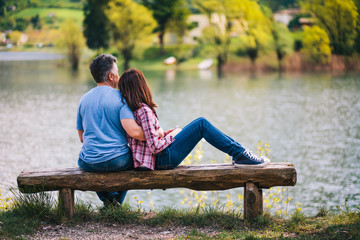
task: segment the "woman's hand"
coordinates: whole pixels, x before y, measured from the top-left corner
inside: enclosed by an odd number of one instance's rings
[[[165,135],[164,130],[161,128],[158,129],[158,134],[160,139],[164,137]]]
[[[179,128],[175,128],[177,129],[173,129],[169,134],[170,136],[174,137],[183,129]]]
[[[168,130],[167,130],[165,134],[167,135],[176,129],[170,129]]]

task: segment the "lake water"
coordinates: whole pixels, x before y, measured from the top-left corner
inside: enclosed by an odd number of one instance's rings
[[[287,74],[280,77],[276,74],[253,76],[245,73],[228,74],[220,81],[213,71],[178,71],[170,69],[166,71],[143,72],[148,80],[158,105],[158,113],[161,125],[165,129],[185,125],[196,117],[204,116],[220,129],[254,152],[259,141],[270,144],[270,157],[273,162],[282,162],[289,161],[295,165],[298,175],[298,181],[296,187],[289,187],[287,193],[292,199],[290,208],[294,209],[297,202],[301,203],[303,211],[308,215],[315,214],[319,206],[324,205],[333,208],[344,203],[346,198],[350,207],[360,206],[360,74],[347,74],[334,76],[330,74]],[[86,66],[82,66],[79,72],[75,73],[63,67],[62,60],[32,61],[0,61],[0,188],[4,195],[9,195],[9,187],[16,186],[16,178],[23,169],[75,167],[81,146],[75,127],[77,105],[82,95],[95,86],[94,82]],[[190,190],[172,189],[167,191],[153,190],[129,191],[126,201],[134,206],[138,205],[137,201],[144,201],[140,206],[149,209],[154,204],[155,208],[166,206],[182,207],[187,204],[180,204],[185,196],[190,194]],[[203,141],[202,146],[204,153],[201,163],[223,162],[226,156]],[[229,198],[238,205],[237,195],[243,192],[241,188],[213,193],[209,192],[205,193],[210,203],[215,196],[225,204]],[[77,199],[101,205],[94,193],[76,191]]]

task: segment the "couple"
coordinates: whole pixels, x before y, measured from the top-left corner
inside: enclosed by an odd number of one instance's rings
[[[118,73],[117,60],[113,55],[103,54],[95,58],[90,64],[90,71],[97,85],[83,96],[80,101],[77,114],[77,127],[80,140],[83,144],[79,155],[78,164],[81,169],[90,172],[113,172],[134,169],[162,170],[176,168],[192,150],[202,138],[218,149],[233,157],[235,165],[242,166],[261,167],[266,165],[270,160],[265,157],[258,157],[216,128],[204,118],[197,118],[182,129],[173,129],[165,131],[160,127],[155,109],[157,105],[153,102],[152,95],[145,78],[141,71],[134,69],[126,70],[120,78]],[[127,191],[109,192],[97,192],[98,197],[107,205],[115,205],[122,204]]]

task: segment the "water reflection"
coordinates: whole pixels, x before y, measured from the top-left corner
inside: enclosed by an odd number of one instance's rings
[[[345,198],[349,196],[349,206],[358,206],[360,198],[360,75],[332,76],[328,74],[298,75],[290,75],[283,74],[281,78],[276,74],[252,77],[246,74],[228,74],[219,82],[215,72],[207,71],[186,71],[172,70],[163,72],[144,71],[145,75],[149,81],[156,102],[159,106],[158,115],[163,128],[172,128],[177,125],[183,126],[195,118],[201,116],[208,118],[213,124],[246,146],[254,150],[259,140],[270,143],[272,161],[278,162],[289,161],[295,164],[298,174],[298,184],[290,190],[289,195],[302,204],[306,213],[313,213],[320,204],[327,204],[332,207],[343,203]],[[0,62],[0,152],[1,189],[6,192],[8,187],[16,184],[16,178],[22,169],[35,168],[74,167],[81,146],[75,130],[75,118],[78,101],[85,92],[95,86],[87,67],[83,66],[77,74],[60,67],[58,61],[39,61],[35,62]],[[179,189],[164,191],[153,191],[152,196],[155,206],[170,205],[180,207]],[[204,152],[203,163],[210,163],[213,159],[220,163],[225,158],[224,154],[203,143]],[[133,196],[144,201],[143,206],[150,209],[147,191],[131,191],[127,200],[134,204]],[[77,193],[78,197],[84,200],[91,199],[94,203],[100,204],[93,193]],[[236,195],[242,192],[241,188],[230,191],[236,203]],[[219,193],[220,198],[225,198],[227,191]]]

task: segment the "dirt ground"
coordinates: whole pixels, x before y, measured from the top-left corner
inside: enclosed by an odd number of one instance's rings
[[[44,224],[33,236],[29,237],[29,239],[52,239],[57,240],[61,239],[82,240],[109,239],[173,239],[180,236],[185,237],[190,234],[193,229],[190,225],[190,227],[169,226],[165,227],[161,226],[157,227],[152,227],[145,225],[139,225],[133,224],[125,225],[111,224],[109,223],[103,224],[95,222],[89,222],[75,226],[63,225],[56,225],[56,226]],[[208,236],[212,236],[216,235],[216,230],[209,228],[197,229],[198,233],[204,233]]]

